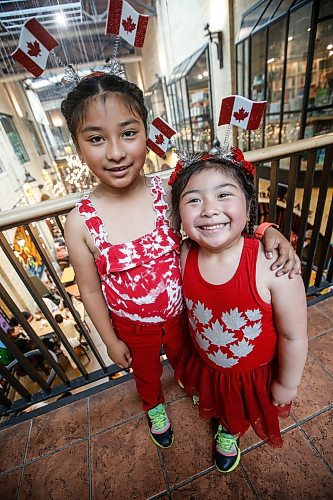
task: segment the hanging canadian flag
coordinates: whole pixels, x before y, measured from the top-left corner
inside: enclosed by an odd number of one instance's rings
[[[233,95],[222,99],[221,107],[218,125],[231,124],[247,130],[253,130],[258,128],[266,106],[267,101],[255,102],[238,95]]]
[[[171,137],[176,134],[176,131],[169,126],[161,117],[156,117],[152,122],[150,126],[149,136],[147,140],[147,146],[159,156],[162,157],[165,155],[169,142]]]
[[[137,47],[143,47],[146,32],[149,18],[149,16],[143,15],[140,14],[136,11],[124,0],[109,0],[108,9],[108,15],[105,34],[119,35],[127,42],[131,45]]]
[[[36,77],[40,76],[45,70],[49,53],[54,48],[59,45],[58,41],[38,22],[36,18],[30,18],[23,26],[20,36],[18,48],[11,54],[14,59],[23,66]]]

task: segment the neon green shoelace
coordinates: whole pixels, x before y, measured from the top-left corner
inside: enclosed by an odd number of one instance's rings
[[[223,450],[230,451],[230,450],[234,445],[237,450],[236,443],[237,445],[237,437],[235,437],[230,434],[223,432],[223,429],[221,425],[219,425],[215,438],[220,449]]]
[[[158,408],[152,413],[148,412],[151,420],[156,430],[159,430],[166,426],[168,422],[168,418],[163,407],[162,408]]]

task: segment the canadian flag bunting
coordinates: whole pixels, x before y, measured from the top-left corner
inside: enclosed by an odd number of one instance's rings
[[[169,126],[161,117],[156,117],[152,122],[150,126],[149,136],[147,140],[147,146],[159,156],[162,157],[165,155],[169,142],[171,137],[176,134],[176,131]]]
[[[40,76],[45,70],[49,53],[54,48],[59,45],[58,41],[38,22],[36,18],[30,18],[23,26],[20,36],[18,48],[11,54],[14,59],[23,66],[36,77]]]
[[[131,45],[137,47],[143,47],[146,32],[149,18],[149,16],[143,15],[140,14],[136,11],[124,0],[109,0],[108,9],[108,15],[105,34],[119,35],[127,42]]]
[[[255,102],[238,95],[233,95],[222,99],[221,107],[218,125],[231,124],[247,130],[253,130],[258,128],[266,106],[267,101]]]

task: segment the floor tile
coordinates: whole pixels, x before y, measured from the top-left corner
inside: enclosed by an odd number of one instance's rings
[[[0,431],[0,473],[23,463],[24,457],[30,425],[30,420],[28,420],[8,428],[6,428]]]
[[[88,455],[88,442],[83,442],[60,451],[42,459],[25,466],[20,497],[20,500],[25,500],[29,498],[36,500],[44,500],[48,499],[57,500],[64,500],[64,498],[72,500],[89,500],[89,494]]]
[[[326,316],[332,320],[333,314],[333,297],[331,297],[329,298],[324,300],[319,303],[317,303],[316,307],[321,313],[326,315]]]
[[[294,429],[285,435],[283,448],[275,449],[267,445],[258,448],[242,457],[242,463],[260,499],[281,499],[285,500],[308,499],[329,499],[333,489],[333,478],[325,465],[315,454],[312,448],[299,429]]]
[[[333,386],[332,379],[318,364],[314,359],[309,356],[305,367],[300,385],[298,389],[297,398],[294,403],[291,410],[291,414],[299,421],[315,413],[331,403],[333,399]]]
[[[140,399],[136,391],[134,379],[90,396],[90,417],[91,433],[94,434],[106,428],[128,419],[133,416],[143,412]]]
[[[27,460],[42,456],[51,451],[66,446],[74,441],[88,436],[87,400],[83,399],[34,418],[32,425],[32,429],[29,442],[29,446]]]
[[[302,428],[306,433],[314,444],[318,450],[324,457],[325,459],[331,466],[333,469],[333,452],[332,441],[333,419],[333,410],[330,410],[315,417],[311,420],[303,424],[302,423]]]
[[[317,307],[316,305],[308,307],[307,312],[308,310],[308,337],[311,338],[315,337],[333,328],[333,315],[328,316],[322,312],[322,302]]]
[[[253,494],[244,477],[240,467],[231,474],[222,474],[215,470],[191,482],[172,492],[172,499],[175,500],[185,499],[196,500],[201,500],[234,499],[242,499],[246,500],[253,498]]]
[[[328,371],[333,375],[333,331],[325,334],[321,337],[313,340],[309,342],[309,350],[318,360],[324,367]]]
[[[141,416],[126,423],[96,436],[92,438],[91,443],[92,483],[93,500],[112,498],[121,500],[134,499],[145,499],[166,490],[165,484],[157,448],[149,437],[146,416]]]
[[[0,477],[0,497],[4,500],[16,500],[21,473],[21,469],[10,472]]]
[[[212,452],[213,434],[209,422],[200,418],[198,408],[193,406],[192,400],[189,397],[175,402],[167,406],[168,415],[172,423],[175,437],[173,445],[170,449],[165,450],[161,450],[164,465],[170,486],[182,481],[191,476],[213,465],[213,456]]]

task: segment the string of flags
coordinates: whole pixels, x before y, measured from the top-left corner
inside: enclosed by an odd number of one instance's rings
[[[18,48],[10,55],[20,64],[36,77],[40,77],[46,68],[48,57],[50,53],[55,47],[59,46],[59,42],[48,32],[36,18],[30,18],[23,26],[21,31]],[[119,36],[132,46],[139,47],[143,47],[149,19],[149,16],[139,14],[130,4],[123,0],[109,0],[107,20],[105,31],[105,35],[114,35]]]
[[[36,77],[40,77],[45,70],[49,54],[60,44],[35,18],[31,18],[22,26],[18,47],[11,55],[19,63]],[[139,14],[126,0],[108,0],[108,13],[105,31],[105,35],[116,35],[116,39],[113,60],[118,61],[116,54],[120,37],[133,46],[138,47],[143,47],[149,20],[149,16]],[[232,95],[222,99],[218,125],[229,125],[229,133],[232,125],[248,130],[253,130],[258,128],[266,106],[267,101],[256,102],[238,95]],[[157,117],[151,122],[147,146],[161,158],[166,154],[171,138],[177,133],[162,117]],[[229,137],[228,131],[225,138]]]
[[[137,47],[143,47],[148,24],[149,16],[139,14],[130,4],[123,0],[109,0],[108,7],[108,14],[105,35],[109,34],[118,35],[131,45]]]
[[[58,46],[59,42],[40,24],[36,18],[30,18],[24,25],[20,35],[19,44],[16,50],[11,54],[13,58],[35,76],[38,77],[43,73],[46,67],[48,56],[51,50]]]

